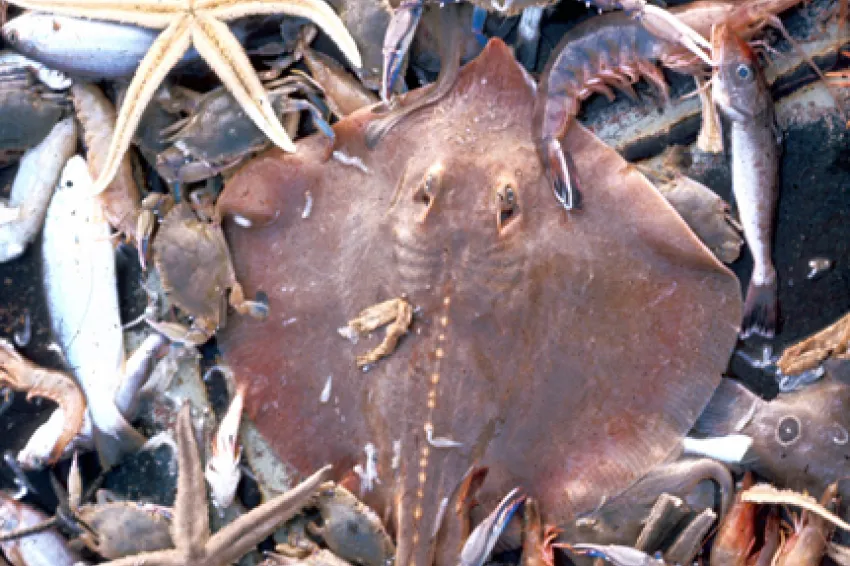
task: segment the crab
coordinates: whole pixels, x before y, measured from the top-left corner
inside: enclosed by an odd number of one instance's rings
[[[174,322],[147,321],[156,329],[173,341],[198,345],[207,342],[225,322],[228,301],[237,312],[261,320],[268,316],[268,307],[263,302],[247,300],[234,272],[227,243],[219,223],[214,221],[198,206],[200,217],[189,203],[182,202],[172,206],[170,198],[159,196],[142,204],[148,208],[158,208],[163,217],[153,243],[154,262],[169,300],[184,313],[193,318],[190,327]]]
[[[320,487],[314,499],[314,505],[319,509],[323,522],[322,526],[312,528],[311,532],[321,537],[327,545],[336,555],[350,563],[366,566],[383,566],[393,559],[395,547],[378,516],[367,506],[362,503],[349,491],[340,485],[329,482]]]
[[[59,500],[55,516],[43,519],[40,523],[3,534],[2,540],[11,540],[25,537],[58,524],[78,538],[88,549],[107,559],[113,559],[170,548],[172,544],[171,534],[172,512],[170,508],[139,502],[110,500],[103,491],[98,491],[97,502],[83,504],[82,482],[75,453],[70,467],[67,490],[51,475],[54,490]]]

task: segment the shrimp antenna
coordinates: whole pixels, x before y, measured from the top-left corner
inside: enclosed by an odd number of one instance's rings
[[[845,120],[847,122],[848,114],[840,96],[836,92],[832,84],[827,79],[825,75],[820,68],[812,58],[790,34],[778,16],[774,15],[769,15],[765,17],[765,23],[777,29],[782,35],[804,59],[824,84],[831,97],[836,104]],[[847,1],[843,0],[842,4]]]
[[[29,536],[40,533],[53,527],[56,523],[56,517],[51,517],[37,524],[8,532],[0,533],[0,542],[4,542]]]

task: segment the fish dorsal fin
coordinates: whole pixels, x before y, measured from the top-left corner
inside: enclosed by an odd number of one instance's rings
[[[741,432],[764,402],[764,401],[738,382],[728,378],[724,378],[695,424],[693,430],[694,434],[713,436],[719,436],[737,433]]]

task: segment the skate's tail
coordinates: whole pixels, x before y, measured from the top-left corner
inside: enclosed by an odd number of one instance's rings
[[[741,338],[745,339],[754,334],[769,338],[774,337],[777,327],[778,313],[777,284],[775,278],[773,282],[761,285],[751,282],[748,288],[745,301],[742,328],[740,334]]]

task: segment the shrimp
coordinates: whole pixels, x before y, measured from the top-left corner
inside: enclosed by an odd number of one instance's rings
[[[578,185],[559,142],[579,112],[582,101],[594,93],[599,93],[613,99],[612,86],[631,97],[635,96],[631,84],[644,77],[667,99],[668,88],[658,65],[686,74],[701,76],[705,73],[704,60],[673,33],[681,28],[669,25],[671,20],[643,17],[636,19],[624,12],[614,12],[595,17],[569,31],[554,50],[541,76],[537,92],[533,120],[533,129],[539,156],[559,201],[567,208],[574,206],[578,195],[573,192],[573,185]],[[709,37],[712,25],[731,21],[736,34],[748,40],[768,24],[777,25],[776,15],[795,6],[801,0],[758,0],[742,3],[719,0],[705,0],[670,9],[670,13],[683,24],[704,38]],[[593,0],[592,4],[601,10],[622,7],[630,9],[636,0]]]
[[[44,397],[56,403],[62,410],[64,417],[64,425],[61,433],[50,453],[49,463],[56,463],[66,446],[81,430],[86,410],[86,401],[81,389],[71,377],[64,373],[42,368],[23,358],[8,341],[0,339],[0,384],[6,385],[17,391],[26,391],[28,399],[32,397]]]

